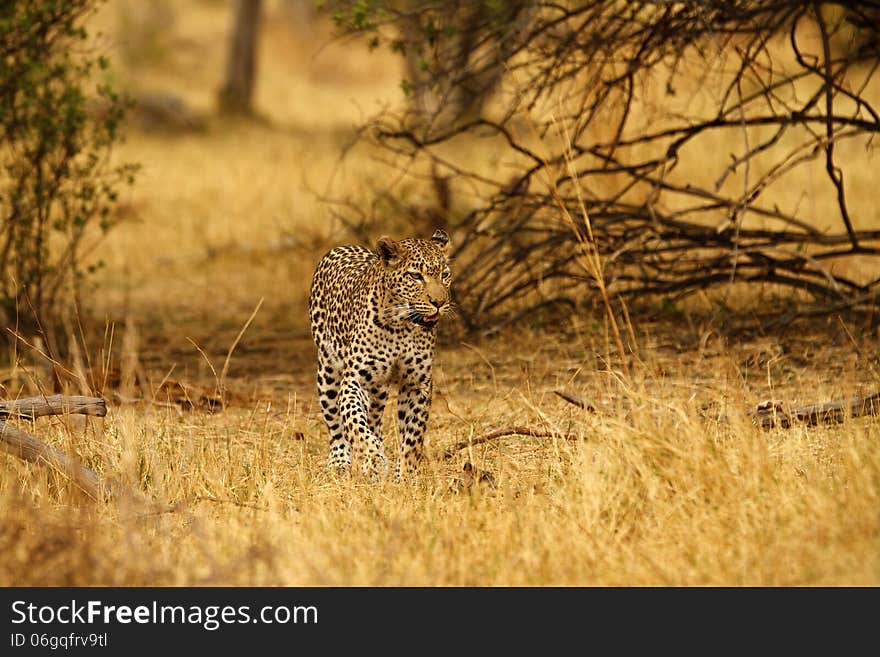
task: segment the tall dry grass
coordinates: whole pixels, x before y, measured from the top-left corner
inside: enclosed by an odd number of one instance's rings
[[[440,357],[436,400],[430,428],[430,461],[417,481],[404,485],[367,485],[325,475],[326,441],[313,397],[293,395],[287,402],[264,391],[218,415],[146,405],[116,406],[107,421],[93,421],[85,428],[62,422],[34,430],[83,457],[124,491],[114,503],[85,501],[56,474],[9,461],[0,491],[0,535],[7,557],[0,568],[2,584],[315,585],[644,585],[754,585],[877,584],[880,573],[880,454],[877,422],[853,421],[837,427],[762,431],[754,427],[744,411],[769,391],[790,400],[841,397],[877,377],[876,362],[866,368],[830,365],[836,378],[819,368],[760,362],[776,346],[773,340],[732,349],[710,340],[702,355],[669,343],[646,346],[629,384],[594,361],[603,347],[573,336],[564,342],[544,333],[531,333],[476,347],[447,349]],[[450,461],[440,459],[441,450],[456,441],[505,425],[528,425],[574,439],[510,437],[464,449]],[[494,483],[460,487],[464,462],[493,473]],[[594,415],[559,400],[551,391],[558,388],[594,401],[601,411]],[[847,351],[823,349],[825,357]]]
[[[281,22],[280,5],[268,4],[273,21],[267,31],[257,106],[272,121],[254,124],[210,120],[207,131],[182,136],[134,132],[118,157],[142,161],[145,171],[123,205],[122,223],[94,251],[106,264],[87,314],[99,320],[82,349],[90,365],[82,384],[109,398],[107,419],[43,418],[28,430],[78,456],[116,485],[117,497],[108,503],[88,500],[59,474],[3,457],[0,481],[0,585],[741,585],[880,584],[880,423],[857,419],[836,427],[761,431],[752,425],[746,410],[767,397],[795,403],[845,397],[880,381],[875,332],[841,318],[814,323],[806,330],[727,341],[697,315],[677,314],[658,324],[636,323],[628,342],[630,374],[622,376],[613,332],[602,313],[518,329],[484,342],[444,344],[437,358],[435,402],[429,427],[429,460],[419,478],[405,485],[367,485],[326,475],[326,437],[313,389],[313,354],[304,313],[308,280],[317,258],[342,235],[310,189],[340,188],[368,196],[370,178],[388,175],[368,152],[354,153],[340,171],[338,157],[363,109],[398,96],[396,62],[337,44],[314,54],[327,35],[296,40]],[[167,37],[174,47],[155,64],[134,62],[126,74],[138,86],[176,89],[194,108],[209,111],[222,68],[222,36],[229,10],[222,2],[175,3]],[[17,362],[2,374],[1,394],[15,397],[43,377],[38,357],[20,345]],[[533,427],[557,438],[510,436],[464,449],[446,461],[440,454],[454,442],[512,425]],[[199,400],[215,395],[227,356],[226,409],[220,412]],[[600,412],[586,412],[557,398],[556,389],[591,400]],[[494,483],[468,484],[465,463],[491,473]],[[261,298],[266,301],[234,350],[235,339]],[[112,29],[113,13],[99,17]]]

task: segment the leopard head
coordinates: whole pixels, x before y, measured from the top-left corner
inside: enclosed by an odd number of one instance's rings
[[[396,241],[388,237],[381,237],[377,243],[376,252],[379,257],[384,290],[385,305],[382,310],[383,320],[391,322],[411,322],[427,328],[434,327],[439,319],[451,310],[450,292],[451,276],[448,259],[450,245],[448,235],[442,230],[437,230],[431,238],[426,240],[412,238]]]

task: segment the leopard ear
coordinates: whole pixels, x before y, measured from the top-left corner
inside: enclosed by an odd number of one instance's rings
[[[400,256],[400,245],[388,236],[383,236],[378,239],[376,251],[382,262],[387,265],[391,265],[396,264]]]
[[[432,241],[443,247],[448,251],[450,239],[448,235],[445,231],[441,229],[437,229],[431,238],[431,242]]]

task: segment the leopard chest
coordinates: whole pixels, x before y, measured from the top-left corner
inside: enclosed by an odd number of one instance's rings
[[[356,331],[345,358],[347,367],[357,373],[359,378],[365,383],[382,387],[396,384],[418,372],[430,369],[434,350],[434,332],[417,326],[408,327],[380,327],[372,326],[371,330]]]

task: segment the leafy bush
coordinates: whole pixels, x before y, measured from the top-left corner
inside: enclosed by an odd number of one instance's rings
[[[82,242],[90,229],[107,230],[112,225],[111,213],[120,184],[132,181],[134,166],[110,164],[111,147],[119,140],[118,128],[124,111],[124,101],[106,84],[95,82],[108,67],[108,60],[93,53],[84,24],[96,8],[97,0],[5,0],[0,5],[0,317],[28,316],[48,326],[55,322],[78,290],[78,282],[86,272],[82,260]]]

